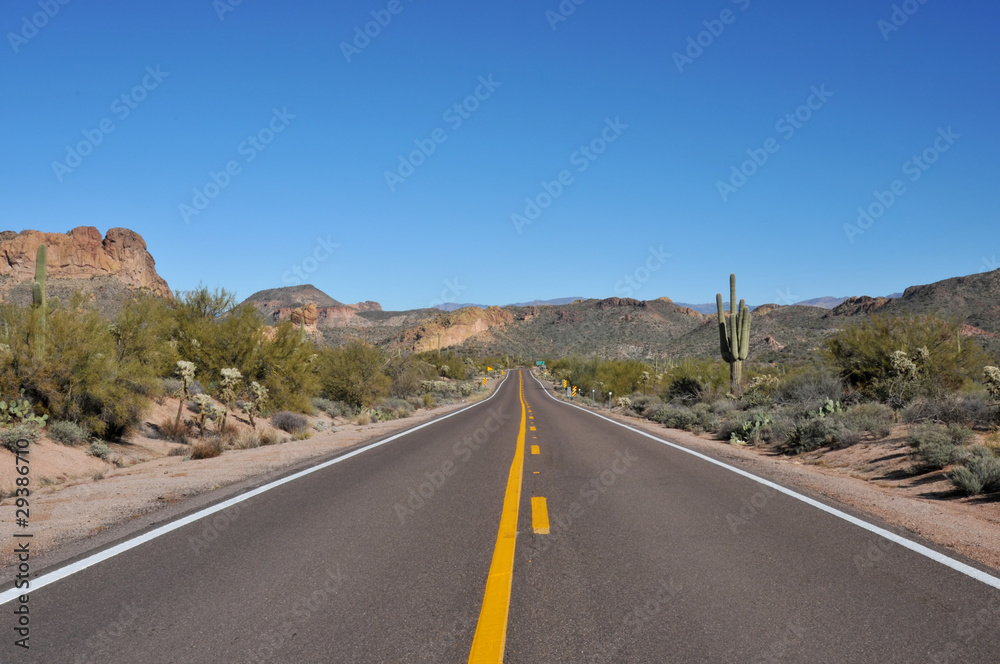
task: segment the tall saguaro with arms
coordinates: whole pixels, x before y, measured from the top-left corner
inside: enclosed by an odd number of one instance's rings
[[[750,311],[744,300],[740,300],[737,308],[736,303],[736,274],[730,274],[730,314],[728,327],[726,319],[723,301],[721,293],[717,293],[718,322],[720,337],[720,345],[722,357],[731,366],[731,390],[733,394],[739,394],[742,377],[742,363],[747,359],[749,346],[751,316]]]

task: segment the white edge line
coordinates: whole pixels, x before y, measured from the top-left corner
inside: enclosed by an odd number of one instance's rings
[[[541,381],[531,372],[532,376],[548,396],[558,403],[575,408],[599,418],[728,470],[823,511],[893,542],[994,588],[1000,589],[1000,578],[989,574],[932,549],[863,520],[792,490],[706,455],[640,430],[585,408],[560,400],[553,396]]]
[[[34,579],[30,583],[30,588],[24,589],[13,588],[0,593],[0,606],[8,603],[23,594],[29,594],[154,539],[282,485],[293,481],[400,438],[486,403],[496,396],[511,373],[507,373],[488,398],[414,427],[317,465],[303,470],[229,499],[154,529],[150,531]]]

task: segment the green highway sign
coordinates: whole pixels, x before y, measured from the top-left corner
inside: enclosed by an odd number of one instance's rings
[[[536,361],[536,365],[543,366],[545,365],[545,361]]]

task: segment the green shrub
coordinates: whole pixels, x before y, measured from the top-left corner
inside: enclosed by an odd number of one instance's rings
[[[705,388],[698,379],[689,375],[680,375],[672,380],[664,394],[664,398],[669,401],[676,401],[689,404],[697,402]]]
[[[933,425],[924,425],[913,430],[908,437],[908,441],[913,449],[912,454],[917,468],[926,471],[939,470],[955,462],[958,458],[959,450],[951,433],[944,427]]]
[[[296,433],[305,430],[309,424],[307,418],[303,415],[286,411],[280,411],[271,416],[271,422],[272,426],[288,433]]]
[[[60,420],[55,420],[48,423],[46,430],[47,436],[54,441],[67,445],[73,445],[85,441],[89,434],[83,429],[74,423]]]
[[[955,468],[947,475],[952,484],[967,495],[975,495],[1000,491],[1000,460],[988,448],[976,447],[963,461],[962,465]]]
[[[850,407],[841,419],[847,429],[860,433],[869,432],[874,438],[885,438],[889,436],[895,420],[895,414],[892,408],[884,404],[872,402],[866,402]]]
[[[783,409],[776,409],[770,413],[770,423],[760,431],[760,436],[762,441],[771,445],[779,446],[785,444],[798,422]]]
[[[837,442],[838,438],[842,433],[842,428],[836,418],[826,417],[810,419],[800,422],[792,429],[785,444],[785,449],[792,454],[796,454],[813,451],[822,447],[831,445]]]
[[[817,369],[806,369],[781,379],[778,386],[774,391],[772,398],[773,402],[780,405],[811,405],[823,402],[828,399],[838,401],[844,397],[844,389],[842,381],[835,375],[825,370]]]
[[[762,411],[756,412],[744,422],[743,426],[731,433],[729,442],[734,444],[743,445],[751,444],[758,445],[762,442],[763,436],[763,431],[770,425],[771,421],[767,413]]]
[[[876,315],[832,335],[826,345],[826,358],[847,384],[880,401],[902,405],[917,396],[930,396],[943,390],[955,391],[980,377],[986,356],[974,339],[967,339],[958,344],[961,325],[960,321],[950,321],[931,315],[892,317]]]
[[[86,452],[89,455],[106,461],[113,451],[103,442],[94,440],[88,448]]]
[[[17,445],[18,441],[26,440],[30,443],[36,442],[40,435],[39,428],[33,424],[19,424],[11,428],[0,429],[0,442],[8,449],[13,452],[19,449]]]

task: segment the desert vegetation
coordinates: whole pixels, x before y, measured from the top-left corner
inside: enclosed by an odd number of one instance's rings
[[[91,442],[94,455],[105,458],[103,441],[120,440],[136,427],[152,402],[174,397],[178,399],[176,416],[159,424],[160,436],[183,444],[201,441],[192,452],[192,458],[207,458],[222,452],[221,441],[237,442],[230,418],[239,418],[256,430],[259,420],[271,418],[274,427],[302,438],[310,434],[299,418],[318,409],[332,415],[372,421],[406,417],[416,409],[468,397],[482,389],[478,362],[448,353],[413,355],[394,354],[359,341],[323,349],[289,322],[268,328],[254,307],[237,305],[233,293],[201,287],[170,300],[137,293],[109,320],[80,294],[64,302],[45,297],[45,245],[40,246],[31,307],[0,302],[0,439],[5,445],[21,438],[36,439],[47,424],[49,438],[68,445]],[[250,447],[271,442],[269,434],[244,435],[238,445]]]
[[[732,350],[718,359],[692,358],[662,366],[640,362],[568,357],[548,364],[554,377],[577,386],[584,400],[596,394],[596,405],[607,407],[609,391],[616,395],[612,405],[672,428],[710,434],[730,444],[766,447],[775,454],[796,455],[886,439],[896,431],[905,436],[910,448],[910,473],[916,475],[944,471],[958,492],[968,495],[1000,492],[1000,461],[991,442],[1000,439],[1000,373],[995,360],[972,339],[962,337],[960,323],[929,315],[893,317],[873,316],[831,335],[810,361],[785,364],[747,362],[742,368],[742,383],[735,383],[731,362],[740,356]],[[724,348],[732,341],[720,306],[720,332]]]

